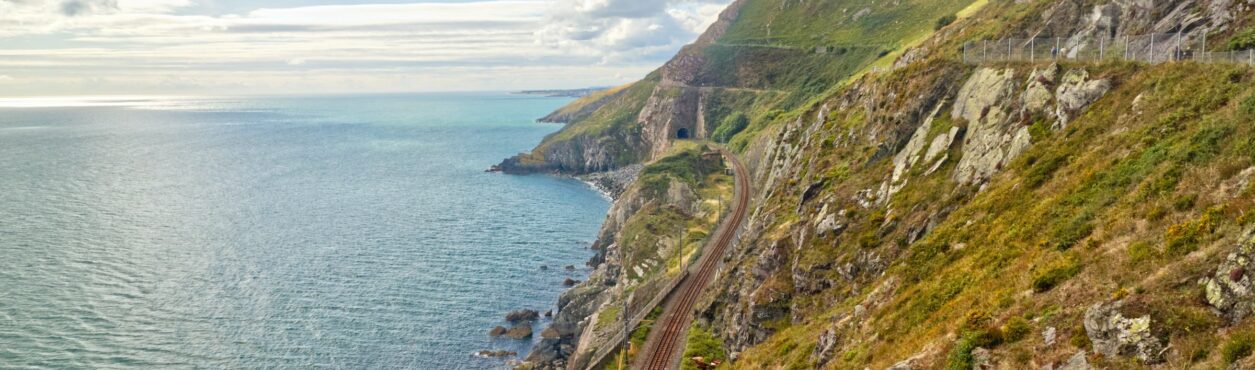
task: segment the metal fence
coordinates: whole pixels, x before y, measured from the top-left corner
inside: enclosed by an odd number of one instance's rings
[[[1205,36],[1195,37],[1178,33],[1132,36],[1103,37],[1077,36],[1066,38],[1003,39],[966,42],[963,49],[963,61],[970,63],[1009,61],[1111,61],[1120,60],[1153,63],[1187,61],[1246,64],[1255,66],[1255,49],[1222,51],[1210,50]]]

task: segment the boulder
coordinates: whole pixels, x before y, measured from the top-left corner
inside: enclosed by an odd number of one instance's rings
[[[533,335],[533,330],[531,324],[527,323],[523,323],[514,326],[508,330],[505,334],[508,337],[518,340],[529,338]]]
[[[574,286],[580,282],[581,281],[569,278],[566,278],[563,282],[563,286],[570,287]]]
[[[1251,315],[1255,310],[1255,280],[1250,275],[1255,269],[1255,229],[1245,233],[1234,250],[1219,265],[1213,275],[1203,280],[1206,301],[1218,314],[1232,322],[1237,322]]]
[[[504,350],[482,350],[476,353],[477,356],[487,358],[499,358],[504,357],[517,356],[517,352],[510,351]]]
[[[1091,370],[1091,367],[1087,361],[1086,355],[1086,351],[1080,351],[1075,354],[1065,363],[1057,370]]]
[[[1052,326],[1053,327],[1047,327],[1042,333],[1043,339],[1043,343],[1047,346],[1051,346],[1055,344],[1057,336],[1056,328]]]
[[[541,332],[541,337],[545,339],[556,339],[561,338],[562,334],[554,327],[550,326]]]
[[[505,318],[507,322],[515,323],[525,321],[536,321],[539,317],[539,312],[533,310],[526,309],[520,310],[513,311],[507,314]]]
[[[490,329],[489,335],[493,337],[499,337],[507,333],[508,329],[502,326],[496,326],[496,327],[491,330]]]
[[[1035,69],[1030,75],[1026,83],[1026,87],[1022,97],[1024,109],[1030,112],[1047,112],[1054,97],[1053,89],[1057,75],[1058,67],[1057,63],[1040,70]]]
[[[995,368],[992,353],[988,349],[980,347],[974,348],[971,353],[972,359],[972,370],[989,370]]]
[[[1147,315],[1135,318],[1126,318],[1118,311],[1123,305],[1123,300],[1108,304],[1096,304],[1087,310],[1084,317],[1084,326],[1094,351],[1109,357],[1121,356],[1128,357],[1133,357],[1145,364],[1156,364],[1163,361],[1164,344],[1151,333],[1151,317]]]

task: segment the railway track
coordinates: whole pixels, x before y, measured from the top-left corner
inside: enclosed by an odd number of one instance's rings
[[[720,150],[733,166],[735,182],[733,207],[729,216],[721,226],[713,242],[702,255],[697,272],[687,276],[667,300],[660,321],[661,325],[652,330],[643,347],[642,355],[633,364],[632,369],[659,370],[678,368],[689,326],[693,319],[692,314],[693,307],[718,269],[720,260],[734,240],[748,212],[750,193],[748,174],[741,162],[731,152]]]

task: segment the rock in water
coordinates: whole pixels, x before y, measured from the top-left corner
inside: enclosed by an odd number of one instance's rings
[[[483,350],[476,352],[477,356],[487,358],[497,358],[513,356],[517,356],[517,352],[510,351],[504,350]]]
[[[513,311],[507,314],[505,318],[507,322],[515,323],[525,321],[536,321],[539,317],[539,311],[525,309],[521,310]]]
[[[489,333],[490,336],[494,337],[498,337],[507,333],[508,330],[505,327],[501,326],[496,326],[496,327],[492,329]]]
[[[505,335],[513,339],[519,340],[531,337],[533,335],[533,331],[532,326],[528,323],[522,323],[524,324],[519,324],[513,327],[506,332]]]
[[[581,281],[568,278],[566,278],[563,283],[563,285],[567,287],[571,287],[579,283]]]

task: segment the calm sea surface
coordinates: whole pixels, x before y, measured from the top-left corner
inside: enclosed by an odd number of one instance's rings
[[[485,348],[527,352],[532,342],[489,338],[486,333],[512,308],[550,309],[566,277],[582,278],[591,243],[609,202],[582,182],[545,176],[509,176],[482,172],[502,158],[530,148],[559,126],[531,122],[569,100],[499,94],[423,94],[301,98],[196,99],[115,101],[108,104],[12,104],[0,108],[0,367],[103,368],[388,368],[448,369],[501,367],[503,361],[477,358],[472,353]],[[561,267],[572,264],[582,268],[569,274]]]

